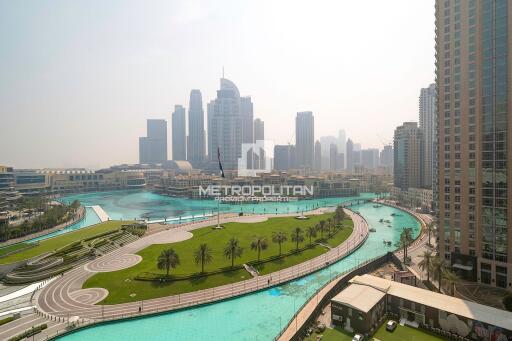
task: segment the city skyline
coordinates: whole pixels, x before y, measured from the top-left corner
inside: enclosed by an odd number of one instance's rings
[[[203,105],[214,98],[218,80],[224,67],[226,77],[234,81],[254,102],[254,116],[266,121],[266,137],[280,145],[294,140],[292,129],[282,130],[285,125],[292,127],[296,112],[310,110],[316,114],[316,136],[335,135],[341,128],[366,147],[382,147],[381,139],[391,140],[394,126],[417,117],[417,90],[433,81],[434,57],[433,2],[411,4],[398,0],[392,10],[376,1],[368,16],[380,28],[377,36],[371,27],[362,31],[358,37],[345,33],[357,23],[350,13],[364,10],[360,4],[328,2],[314,8],[304,3],[267,4],[273,11],[265,11],[265,3],[260,6],[236,2],[227,6],[191,2],[168,3],[152,9],[130,3],[117,13],[114,5],[107,6],[104,13],[96,17],[95,25],[76,19],[86,5],[77,2],[72,8],[44,3],[21,9],[16,3],[1,3],[1,39],[4,43],[5,54],[0,70],[4,76],[0,82],[0,123],[11,128],[0,137],[0,152],[3,162],[21,168],[54,167],[76,167],[97,168],[120,163],[137,162],[137,137],[143,136],[146,118],[166,119],[168,123],[175,104],[188,108],[190,89],[199,89],[203,95]],[[375,52],[384,49],[382,36],[397,53],[382,57],[381,63],[374,63]],[[371,122],[381,128],[380,139],[362,122]],[[27,52],[42,41],[49,42],[45,48]],[[55,10],[56,15],[41,14],[44,6]],[[59,153],[42,158],[45,150],[58,149]],[[268,24],[255,31],[256,19]],[[228,33],[222,40],[213,36],[220,31]],[[305,18],[320,25],[301,25]],[[294,6],[294,17],[289,17],[287,7]],[[84,135],[77,137],[73,130],[78,126]],[[331,128],[332,120],[339,120],[339,127]],[[323,44],[329,41],[347,41],[342,44]],[[54,20],[60,13],[64,17],[62,22]],[[406,25],[412,27],[406,33],[400,30]],[[133,37],[133,42],[124,39],[126,33]],[[404,41],[416,44],[412,50]],[[357,69],[365,69],[364,73],[353,73]],[[22,136],[31,135],[28,143]],[[312,63],[319,57],[323,63]],[[352,43],[355,49],[345,49]],[[400,93],[394,90],[404,87]]]

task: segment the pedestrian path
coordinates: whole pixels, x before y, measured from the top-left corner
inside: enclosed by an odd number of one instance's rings
[[[0,297],[0,302],[4,302],[23,296],[33,292],[38,289],[42,288],[48,284],[55,279],[55,277],[53,278],[47,279],[43,281],[31,284],[14,292],[12,292],[6,295]]]
[[[90,206],[94,211],[100,220],[102,222],[109,221],[110,219],[109,215],[104,211],[102,207],[98,205],[93,205],[95,206]]]

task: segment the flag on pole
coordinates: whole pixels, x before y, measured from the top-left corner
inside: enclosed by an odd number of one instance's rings
[[[225,177],[223,169],[220,158],[220,149],[218,146],[217,152],[218,162],[219,164],[220,174],[222,178],[226,178]]]

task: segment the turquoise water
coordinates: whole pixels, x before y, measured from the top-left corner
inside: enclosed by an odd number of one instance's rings
[[[87,207],[85,213],[84,219],[61,230],[50,233],[33,239],[27,240],[27,242],[35,242],[43,240],[76,230],[99,223],[100,221],[99,217],[96,214],[92,208]]]
[[[112,191],[108,192],[86,193],[64,197],[60,200],[69,203],[77,199],[85,206],[100,205],[112,219],[134,219],[146,218],[151,220],[170,219],[194,215],[201,216],[216,213],[218,204],[213,200],[197,200],[169,197],[145,191]],[[358,197],[315,199],[298,201],[286,203],[234,204],[220,204],[220,212],[273,213],[288,213],[306,211],[318,207],[334,205],[349,200],[357,198],[361,199],[376,197],[370,193],[364,193]]]
[[[321,271],[277,287],[218,303],[155,316],[126,321],[116,322],[86,329],[63,337],[66,341],[99,339],[106,340],[218,340],[272,340],[292,317],[296,310],[312,296],[314,292],[330,280],[334,275],[347,270],[366,260],[382,255],[395,247],[385,247],[383,240],[397,241],[403,227],[412,227],[415,235],[419,232],[419,223],[410,215],[394,208],[384,206],[376,208],[371,204],[364,204],[354,207],[376,230],[359,249],[349,256]],[[380,218],[392,221],[389,223],[379,223]],[[390,216],[393,212],[397,216]]]

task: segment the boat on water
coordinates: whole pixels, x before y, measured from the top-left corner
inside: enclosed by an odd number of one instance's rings
[[[384,221],[384,219],[382,218],[378,221],[381,223],[385,222]]]
[[[376,232],[376,229],[372,227],[372,228],[369,229],[370,232]]]
[[[374,207],[372,208],[379,208],[383,206],[376,204],[372,206]]]

